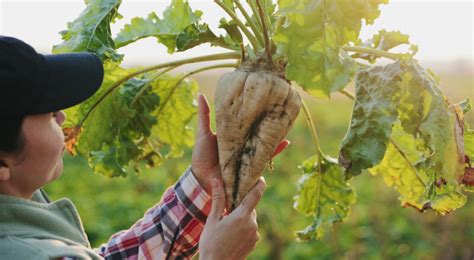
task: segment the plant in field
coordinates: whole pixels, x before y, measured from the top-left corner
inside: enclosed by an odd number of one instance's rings
[[[193,98],[198,86],[189,76],[203,71],[227,67],[236,69],[220,78],[216,92],[216,115],[220,162],[225,182],[229,209],[237,205],[264,170],[276,146],[287,133],[302,107],[314,142],[316,154],[300,165],[303,172],[294,206],[299,212],[314,217],[312,224],[297,233],[299,239],[320,238],[333,223],[345,220],[356,197],[349,180],[363,173],[382,174],[387,184],[399,192],[402,205],[411,206],[421,211],[431,209],[440,214],[446,214],[464,205],[467,201],[463,191],[472,191],[474,174],[469,159],[474,157],[474,133],[462,119],[470,107],[469,99],[455,104],[440,91],[438,77],[431,71],[420,66],[415,58],[417,47],[410,44],[408,36],[395,31],[381,31],[364,43],[358,37],[363,24],[371,24],[379,15],[379,4],[386,4],[388,0],[279,0],[277,4],[269,0],[214,0],[225,15],[219,26],[225,34],[217,34],[201,19],[202,11],[192,10],[187,1],[173,0],[161,16],[153,12],[143,18],[135,17],[117,35],[111,35],[110,24],[121,17],[118,12],[121,0],[89,0],[85,9],[62,33],[64,42],[54,47],[52,52],[92,51],[104,61],[105,75],[103,85],[96,95],[81,105],[67,110],[69,120],[65,130],[69,150],[86,157],[94,171],[109,176],[124,176],[143,162],[150,166],[157,166],[166,159],[181,156],[184,148],[193,145],[193,135],[189,124],[195,113]],[[348,131],[342,142],[338,159],[325,154],[320,147],[314,123],[301,96],[302,91],[316,98],[330,98],[332,93],[339,92],[355,101]],[[200,56],[150,66],[127,69],[120,66],[123,56],[119,52],[120,48],[146,37],[153,37],[171,53],[187,51],[200,44],[208,44],[228,50],[219,54]],[[230,62],[219,62],[178,75],[171,71],[186,64],[220,60],[234,60]],[[409,47],[407,53],[393,53],[392,49],[402,45]],[[355,81],[355,95],[345,89],[351,80]],[[378,62],[382,57],[393,61],[387,64]]]

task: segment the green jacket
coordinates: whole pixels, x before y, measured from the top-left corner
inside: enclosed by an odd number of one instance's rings
[[[51,259],[60,258],[65,256],[83,259],[102,259],[99,255],[91,249],[87,237],[76,209],[72,202],[66,198],[51,203],[43,191],[39,190],[33,194],[32,200],[26,200],[10,196],[0,195],[0,259]]]

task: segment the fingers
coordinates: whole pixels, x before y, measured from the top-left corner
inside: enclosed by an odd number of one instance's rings
[[[239,206],[245,213],[249,214],[253,213],[252,212],[256,207],[258,203],[262,197],[266,184],[263,178],[261,178],[248,194],[244,198]]]
[[[211,132],[210,121],[210,110],[208,102],[206,98],[202,93],[198,94],[198,136],[203,136]]]
[[[290,143],[290,141],[288,140],[284,140],[282,141],[281,141],[279,145],[276,148],[272,156],[272,158],[274,157],[284,150]]]
[[[211,182],[212,184],[212,204],[210,213],[207,220],[207,223],[214,224],[218,222],[223,214],[225,207],[225,195],[224,190],[222,184],[218,179],[214,178],[213,178]]]

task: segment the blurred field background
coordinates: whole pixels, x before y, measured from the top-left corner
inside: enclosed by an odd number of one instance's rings
[[[420,213],[412,208],[401,208],[397,193],[385,184],[380,176],[374,177],[369,174],[363,174],[352,181],[358,196],[357,201],[347,221],[339,224],[321,240],[301,243],[295,241],[293,233],[311,223],[311,218],[300,215],[292,206],[298,180],[301,175],[298,165],[315,152],[302,112],[288,138],[292,143],[288,149],[274,160],[275,171],[265,173],[268,186],[262,201],[258,207],[261,240],[249,259],[420,259],[474,259],[474,194],[469,194],[468,202],[464,207],[446,216],[438,216],[430,212]],[[390,4],[382,7],[382,14],[375,24],[364,29],[362,35],[365,40],[382,28],[409,34],[412,42],[420,46],[420,51],[417,55],[423,65],[431,68],[440,75],[442,88],[454,102],[459,102],[467,96],[474,100],[472,36],[472,0],[392,0]],[[182,158],[169,161],[157,169],[150,169],[141,176],[132,175],[127,178],[109,179],[92,173],[84,159],[64,157],[65,169],[63,175],[46,189],[53,200],[68,196],[77,206],[92,245],[96,247],[107,240],[112,234],[128,228],[140,218],[148,208],[158,203],[165,189],[173,184],[190,163],[192,150],[188,149]],[[18,37],[33,45],[40,53],[49,53],[53,45],[61,42],[58,32],[66,28],[66,23],[77,17],[84,7],[83,0],[0,0],[0,34]],[[331,100],[317,100],[308,98],[307,102],[313,115],[323,148],[330,156],[337,157],[339,145],[346,131],[353,102],[336,93]],[[171,59],[177,59],[189,56],[188,52],[168,55],[165,48],[157,45],[155,39],[145,39],[132,46],[121,49],[126,55],[124,62],[126,66],[155,64]],[[120,12],[125,17],[112,27],[115,33],[133,16],[145,16],[152,10],[161,13],[168,4],[170,0],[124,0]],[[212,103],[215,84],[222,71],[215,71],[211,73],[197,74],[196,79],[200,84],[200,90],[207,95]],[[204,17],[213,28],[221,17],[211,0],[190,0],[192,6],[205,11]],[[212,50],[204,46],[191,51],[193,55],[206,54]],[[474,127],[474,110],[465,118]]]
[[[467,204],[463,208],[445,216],[438,216],[431,212],[420,213],[411,208],[401,208],[396,192],[385,184],[380,176],[374,177],[367,173],[355,178],[352,182],[358,195],[357,200],[347,221],[339,224],[320,241],[296,242],[293,233],[311,223],[311,219],[301,215],[292,207],[297,181],[301,174],[298,167],[301,162],[314,154],[315,150],[302,112],[288,138],[292,142],[288,149],[274,160],[275,171],[266,173],[267,187],[264,197],[258,207],[258,219],[260,227],[261,240],[249,259],[427,259],[461,259],[472,260],[474,256],[474,195],[470,194]],[[60,179],[45,188],[53,199],[68,197],[74,201],[83,219],[86,231],[93,246],[98,246],[105,241],[114,233],[128,228],[137,220],[142,217],[146,209],[158,202],[166,188],[173,184],[190,163],[192,150],[188,149],[182,158],[169,161],[157,169],[150,169],[141,176],[131,176],[127,178],[109,179],[93,174],[83,159],[65,157],[65,170]],[[319,100],[307,98],[322,144],[322,148],[330,155],[337,157],[339,144],[345,133],[350,117],[352,102],[343,96],[335,94],[332,100]],[[457,103],[466,97],[474,98],[472,68],[461,63],[436,72],[440,75],[443,90]],[[213,90],[219,75],[225,71],[197,75],[196,79],[200,84],[200,90],[208,96],[211,104],[213,100]],[[468,123],[474,126],[474,112],[467,115]]]

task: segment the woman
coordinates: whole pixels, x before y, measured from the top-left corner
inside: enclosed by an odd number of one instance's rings
[[[0,255],[2,259],[165,259],[181,259],[190,258],[200,250],[200,259],[243,259],[252,251],[258,239],[255,208],[261,197],[265,186],[264,180],[260,180],[236,210],[224,217],[225,199],[218,160],[216,135],[210,129],[209,105],[203,95],[198,95],[199,111],[198,132],[191,165],[174,185],[167,190],[159,203],[147,211],[142,219],[138,220],[131,228],[113,235],[108,242],[97,249],[91,249],[77,212],[72,202],[65,198],[51,203],[41,187],[57,179],[63,171],[64,136],[60,128],[66,117],[61,110],[78,104],[94,94],[100,86],[103,78],[102,62],[95,55],[88,53],[78,53],[54,55],[40,55],[30,46],[15,38],[0,36],[0,243]],[[275,152],[275,156],[288,145],[288,141],[283,141]]]

